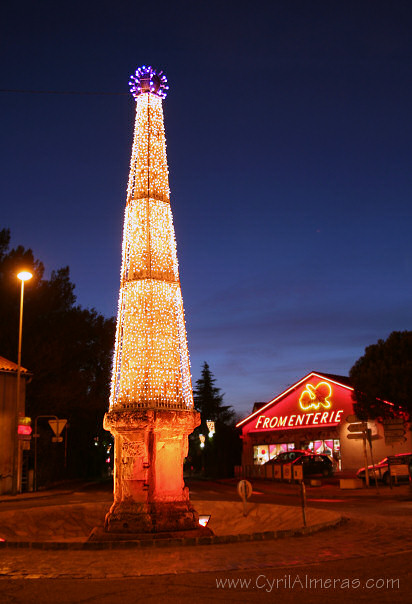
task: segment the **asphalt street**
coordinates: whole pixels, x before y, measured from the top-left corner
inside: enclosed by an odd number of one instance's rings
[[[220,601],[231,602],[313,602],[333,597],[334,602],[347,602],[354,597],[361,602],[409,602],[412,585],[410,562],[412,558],[412,500],[410,488],[406,485],[390,489],[383,486],[379,491],[341,491],[337,486],[325,485],[308,489],[308,505],[325,509],[339,510],[348,518],[348,522],[333,529],[301,537],[289,537],[281,540],[215,545],[100,551],[58,551],[5,548],[0,553],[0,602],[55,603],[89,602],[116,603],[127,599],[131,602],[183,602],[195,599],[200,602]],[[96,485],[85,488],[76,485],[71,489],[13,501],[2,499],[0,506],[44,506],[70,502],[111,501],[110,485]],[[252,497],[256,502],[301,505],[296,486],[254,481]],[[190,480],[191,499],[232,501],[237,499],[236,482],[226,483]]]

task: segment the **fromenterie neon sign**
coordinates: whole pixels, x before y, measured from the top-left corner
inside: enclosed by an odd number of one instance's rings
[[[315,386],[311,384],[307,384],[299,399],[299,406],[303,411],[307,411],[313,408],[316,412],[319,408],[327,410],[331,408],[330,396],[332,395],[332,389],[328,382],[320,382]]]
[[[287,429],[314,426],[327,426],[336,425],[340,423],[344,409],[338,409],[340,410],[312,412],[307,412],[303,413],[269,417],[263,415],[259,415],[255,425],[255,429],[265,430],[282,429]]]

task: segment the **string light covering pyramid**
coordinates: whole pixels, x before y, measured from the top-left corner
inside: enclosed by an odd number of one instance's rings
[[[111,408],[152,407],[174,408],[193,407],[193,402],[184,316],[172,215],[171,211],[162,103],[168,89],[166,76],[161,71],[158,75],[152,67],[143,66],[136,71],[129,83],[136,102],[136,117],[124,225],[122,263],[116,340],[110,404]]]
[[[130,87],[136,102],[136,116],[124,224],[121,276],[115,349],[109,410],[104,419],[104,428],[114,435],[114,501],[106,517],[102,535],[98,532],[90,538],[101,539],[135,538],[142,533],[162,534],[166,532],[199,531],[198,515],[190,504],[188,491],[183,481],[183,462],[188,450],[188,436],[200,422],[200,414],[194,410],[184,316],[170,199],[162,103],[168,89],[166,76],[149,66],[143,66],[131,77]]]

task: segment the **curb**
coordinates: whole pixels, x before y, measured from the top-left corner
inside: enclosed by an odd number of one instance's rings
[[[300,537],[340,526],[348,522],[350,518],[342,517],[337,520],[321,523],[298,529],[287,529],[276,531],[269,531],[244,534],[217,536],[218,535],[200,537],[157,539],[150,539],[131,541],[119,541],[53,542],[44,542],[8,541],[0,542],[0,549],[10,548],[19,549],[54,550],[96,550],[150,548],[154,547],[158,549],[168,547],[183,546],[214,545],[258,541],[268,541],[292,537]]]

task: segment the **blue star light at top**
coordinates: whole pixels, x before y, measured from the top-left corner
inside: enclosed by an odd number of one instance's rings
[[[163,71],[158,72],[150,66],[143,66],[138,68],[135,73],[130,76],[129,86],[131,92],[136,99],[141,94],[149,92],[155,94],[163,99],[166,97],[169,87],[167,84],[167,79]]]

